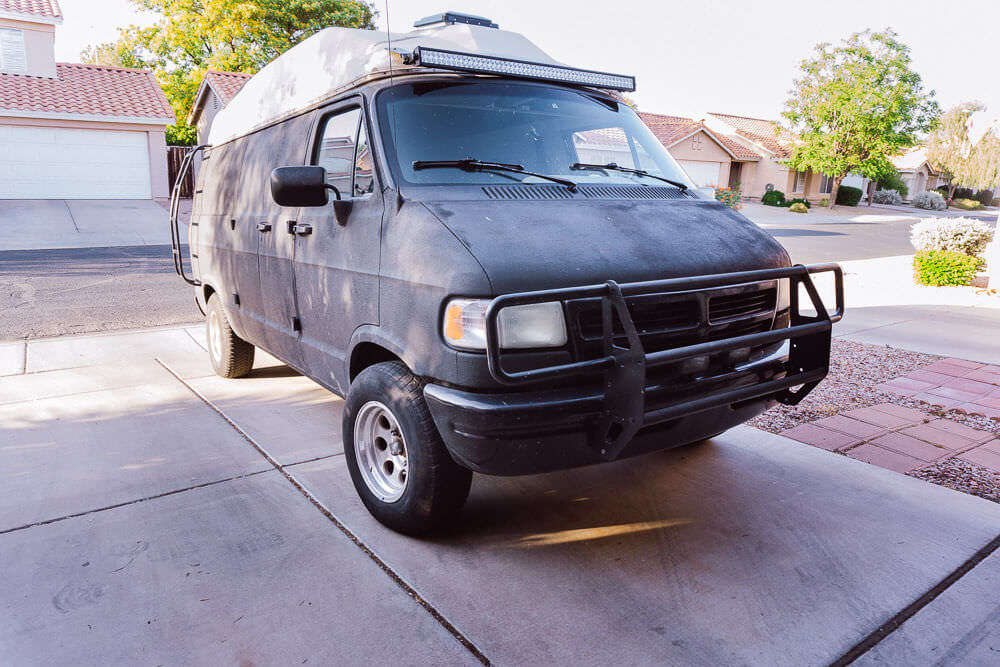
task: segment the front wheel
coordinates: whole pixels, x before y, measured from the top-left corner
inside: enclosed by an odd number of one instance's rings
[[[401,362],[385,362],[371,366],[360,373],[350,387],[343,412],[343,434],[345,458],[355,487],[365,506],[378,521],[398,532],[411,535],[422,534],[445,525],[455,517],[467,498],[471,484],[472,472],[454,462],[444,446],[424,400],[421,382]]]

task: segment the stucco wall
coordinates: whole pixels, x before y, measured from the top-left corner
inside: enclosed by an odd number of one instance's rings
[[[0,18],[0,28],[16,29],[22,31],[25,49],[26,71],[16,73],[54,78],[56,74],[54,51],[54,36],[55,26],[28,22],[5,18]]]
[[[54,127],[99,130],[130,131],[146,133],[149,150],[151,196],[156,199],[169,197],[169,187],[168,183],[165,132],[166,125],[148,125],[144,124],[52,119],[43,119],[8,117],[0,117],[0,125],[15,125],[39,127]]]

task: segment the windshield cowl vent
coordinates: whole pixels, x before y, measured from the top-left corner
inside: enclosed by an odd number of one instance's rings
[[[535,184],[537,185],[511,185],[483,186],[483,191],[489,199],[500,200],[564,200],[582,197],[590,199],[637,199],[648,200],[652,199],[675,200],[691,199],[695,197],[674,187],[666,187],[630,185],[579,185],[576,195],[563,186],[555,185]]]

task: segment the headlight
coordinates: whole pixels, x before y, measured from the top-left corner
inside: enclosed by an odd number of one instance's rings
[[[506,307],[501,310],[498,317],[499,342],[502,349],[519,349],[563,346],[567,341],[567,332],[561,304],[557,302],[540,303]],[[443,323],[443,334],[446,341],[454,347],[472,350],[486,350],[485,312],[491,301],[476,299],[453,299],[446,305]]]
[[[789,308],[790,306],[790,279],[786,278],[777,279],[777,286],[776,309],[778,313]]]

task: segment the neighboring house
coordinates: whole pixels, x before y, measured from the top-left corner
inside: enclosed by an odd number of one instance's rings
[[[142,199],[168,197],[165,128],[175,120],[172,110],[151,71],[81,64],[56,63],[54,52],[55,26],[62,23],[62,13],[56,0],[0,0],[0,156],[0,199]]]
[[[726,137],[760,154],[760,159],[756,164],[751,177],[742,179],[742,192],[745,197],[760,198],[770,185],[774,189],[784,192],[788,199],[802,197],[816,202],[832,193],[833,178],[807,170],[797,171],[789,169],[785,162],[793,153],[797,137],[774,121],[720,113],[709,113],[704,120],[705,125],[717,135]]]
[[[212,123],[217,113],[233,99],[252,75],[245,73],[208,70],[196,94],[195,101],[188,119],[188,124],[197,128],[197,140],[200,145],[206,143]]]
[[[902,180],[906,183],[908,190],[908,195],[911,199],[915,194],[927,190],[932,190],[949,182],[940,171],[934,169],[927,159],[925,146],[918,146],[906,151],[892,160],[893,164],[897,169]]]
[[[703,122],[688,118],[640,112],[639,115],[657,138],[698,186],[735,187],[753,179],[756,165],[762,158],[758,153],[726,136],[714,133]]]

